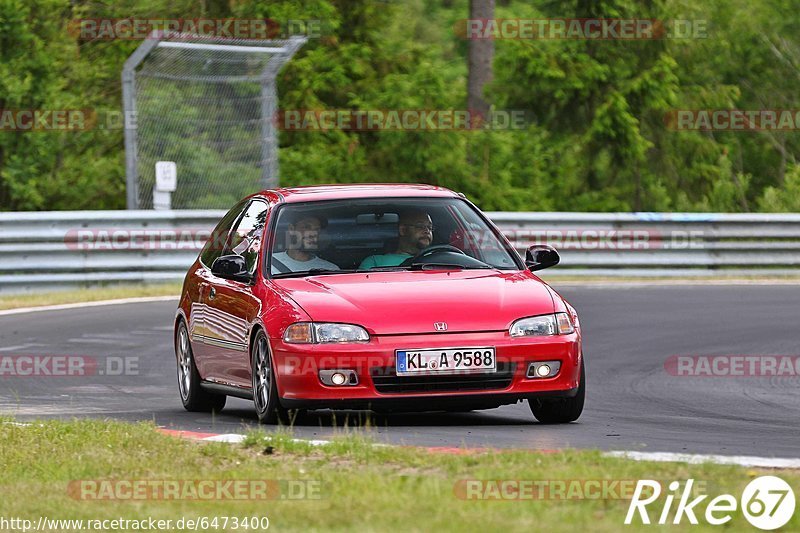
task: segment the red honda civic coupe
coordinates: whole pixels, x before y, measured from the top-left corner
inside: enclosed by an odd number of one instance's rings
[[[576,312],[558,293],[531,272],[559,263],[558,252],[543,244],[529,247],[524,261],[501,232],[463,195],[443,188],[424,185],[381,184],[296,187],[263,191],[238,202],[221,220],[185,278],[174,326],[179,394],[188,411],[220,411],[229,396],[252,399],[261,423],[285,422],[290,411],[301,409],[372,409],[378,411],[454,411],[492,408],[527,400],[533,415],[542,423],[566,423],[578,419],[584,406],[585,380],[580,326]]]

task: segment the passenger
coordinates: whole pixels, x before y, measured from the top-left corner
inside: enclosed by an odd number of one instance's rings
[[[319,235],[323,223],[319,217],[312,215],[300,215],[294,222],[289,224],[287,234],[287,251],[274,253],[271,259],[271,274],[306,271],[317,268],[333,270],[339,270],[338,266],[317,256]]]

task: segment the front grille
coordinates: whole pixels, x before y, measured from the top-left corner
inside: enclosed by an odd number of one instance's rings
[[[510,386],[514,374],[515,364],[498,364],[497,372],[486,374],[443,375],[407,376],[397,376],[396,372],[394,367],[374,367],[369,371],[376,390],[380,393],[407,393],[497,390],[504,389]]]

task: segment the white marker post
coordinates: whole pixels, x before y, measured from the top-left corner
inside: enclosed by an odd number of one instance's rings
[[[154,210],[171,210],[171,194],[176,190],[177,180],[177,167],[175,162],[171,161],[158,161],[155,165],[155,170],[156,182],[153,191],[153,206]]]

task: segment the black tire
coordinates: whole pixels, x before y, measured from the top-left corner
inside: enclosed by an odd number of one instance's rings
[[[181,319],[176,329],[175,340],[175,346],[177,369],[178,388],[182,403],[185,409],[192,412],[220,412],[225,407],[227,396],[208,392],[201,388],[201,378],[194,361],[190,340],[185,322]]]
[[[572,422],[578,419],[581,415],[584,406],[585,398],[585,372],[583,360],[581,362],[581,374],[577,395],[571,398],[538,399],[534,398],[528,400],[529,406],[534,416],[540,423],[547,424],[560,424]]]
[[[287,410],[280,405],[269,343],[263,330],[259,330],[254,337],[251,349],[251,366],[253,399],[259,422],[263,424],[287,424],[290,418]]]

